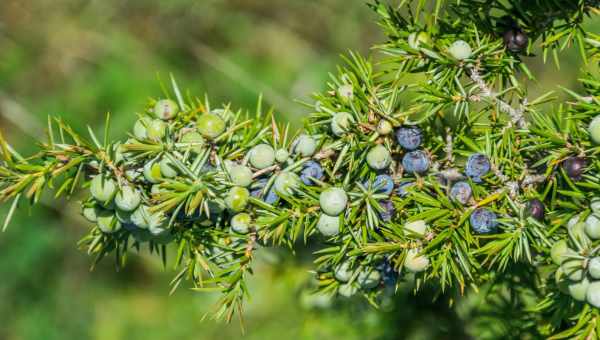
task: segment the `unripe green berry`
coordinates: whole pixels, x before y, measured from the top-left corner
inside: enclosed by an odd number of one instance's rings
[[[144,165],[143,169],[143,173],[144,177],[148,182],[153,183],[159,183],[162,177],[160,164],[157,162],[149,162]]]
[[[228,170],[232,181],[235,185],[243,187],[249,187],[252,182],[253,173],[249,167],[242,165],[233,164],[235,165],[230,166],[229,170]]]
[[[372,289],[378,286],[381,279],[381,274],[376,270],[372,270],[370,271],[363,271],[359,273],[357,280],[358,284],[365,290]]]
[[[239,212],[245,209],[248,203],[249,197],[249,191],[245,188],[236,186],[231,188],[227,194],[225,199],[225,203],[228,209],[234,212]]]
[[[293,146],[293,152],[303,157],[311,157],[315,153],[317,146],[317,141],[313,137],[308,135],[302,134],[294,141]]]
[[[139,191],[129,186],[123,186],[121,190],[116,194],[115,199],[115,204],[119,209],[123,211],[130,212],[134,210],[138,207],[141,202],[141,195]]]
[[[555,281],[558,288],[561,293],[568,295],[570,294],[569,290],[569,286],[571,283],[566,276],[560,267],[556,270],[555,275]]]
[[[384,169],[388,167],[391,161],[391,155],[385,146],[381,145],[377,145],[371,149],[368,153],[366,158],[368,164],[372,169],[376,170],[380,170]]]
[[[588,126],[588,131],[590,135],[591,140],[596,144],[600,144],[600,115],[598,115],[591,121],[589,127]]]
[[[293,194],[295,190],[300,186],[300,178],[294,173],[285,171],[278,174],[276,178],[274,184],[274,188],[277,193],[288,196]]]
[[[90,222],[97,222],[97,217],[100,210],[96,205],[92,205],[94,206],[84,206],[82,210],[82,215]]]
[[[560,240],[553,244],[551,250],[551,258],[553,262],[557,265],[559,265],[567,258],[563,257],[568,253],[574,252],[568,248],[567,241],[565,240]]]
[[[356,294],[358,290],[358,289],[355,285],[348,283],[347,284],[343,284],[339,286],[338,290],[338,294],[344,297],[349,298]]]
[[[393,125],[389,121],[385,119],[381,119],[378,124],[377,127],[377,133],[380,135],[386,135],[390,134],[393,130]]]
[[[353,87],[351,84],[344,84],[339,87],[337,93],[338,91],[338,94],[342,99],[347,101],[352,100],[354,96]]]
[[[419,255],[420,250],[416,249],[411,249],[407,251],[407,252],[404,264],[404,268],[410,272],[416,273],[424,271],[428,268],[430,262],[428,258],[424,255]]]
[[[590,203],[590,209],[591,209],[593,213],[600,214],[600,197],[593,197]]]
[[[423,220],[416,220],[418,221],[409,222],[404,225],[403,229],[405,234],[409,235],[413,235],[424,236],[427,231],[428,228],[426,222]]]
[[[567,258],[562,262],[561,267],[563,271],[568,277],[572,281],[579,281],[584,278],[583,264],[583,260],[576,258]]]
[[[344,112],[337,112],[333,117],[331,123],[331,129],[335,136],[341,136],[346,133],[354,122],[354,118],[350,113]]]
[[[109,178],[107,178],[101,175],[96,175],[92,180],[90,186],[90,191],[93,198],[102,203],[107,203],[111,201],[114,197],[117,191],[117,185],[115,181]]]
[[[99,229],[104,233],[110,234],[119,231],[121,228],[121,224],[116,217],[112,211],[108,210],[103,210],[98,213],[97,219],[97,224]]]
[[[451,46],[448,48],[448,52],[456,59],[459,60],[463,60],[469,58],[472,54],[472,50],[470,45],[466,42],[462,40],[458,40],[454,42],[453,42]]]
[[[189,148],[194,152],[198,154],[202,152],[205,141],[201,134],[195,131],[188,131],[182,135],[179,142],[183,144],[187,144],[185,147],[186,151]]]
[[[222,134],[225,130],[226,124],[224,120],[218,115],[211,113],[205,113],[198,118],[197,124],[198,130],[203,137],[210,139],[214,139]]]
[[[275,154],[275,158],[278,163],[283,163],[287,161],[289,157],[289,154],[287,150],[283,149],[278,149]]]
[[[592,242],[585,231],[586,227],[586,223],[584,222],[578,222],[568,228],[570,235],[583,245],[586,246],[588,245]]]
[[[600,218],[594,214],[592,214],[587,217],[585,224],[585,232],[587,236],[593,240],[595,240],[600,239]]]
[[[166,128],[167,126],[163,121],[156,119],[150,122],[147,126],[146,130],[147,138],[151,140],[156,140],[154,141],[161,140],[166,134]]]
[[[153,234],[157,234],[165,228],[166,218],[164,214],[160,212],[151,213],[150,209],[151,208],[145,205],[141,205],[130,215],[131,222],[135,224],[138,228],[147,229]]]
[[[253,147],[249,152],[249,160],[251,165],[258,169],[264,169],[269,167],[273,165],[275,160],[275,154],[274,150],[270,145],[266,144],[260,144]]]
[[[317,228],[321,234],[327,237],[333,236],[339,234],[339,226],[340,228],[339,216],[330,216],[326,214],[321,214],[317,224]]]
[[[600,308],[600,281],[596,281],[589,284],[586,294],[586,302],[596,308]]]
[[[246,234],[248,233],[250,229],[251,217],[249,214],[245,213],[239,213],[232,217],[231,222],[230,220],[231,227],[234,232],[242,234]]]
[[[345,209],[348,202],[348,197],[346,193],[342,188],[332,187],[322,192],[319,199],[321,210],[326,214],[332,216],[336,216],[342,213]]]
[[[577,282],[570,283],[568,288],[569,292],[569,293],[574,300],[581,301],[585,301],[587,293],[590,283],[588,279],[584,277],[584,279]]]
[[[152,121],[149,117],[144,117],[139,119],[135,122],[133,129],[133,133],[136,138],[141,140],[146,139],[148,138],[147,133],[147,129],[151,123]]]
[[[600,257],[595,257],[591,259],[590,259],[588,263],[588,267],[587,268],[590,275],[593,279],[600,280]]]
[[[347,282],[351,279],[353,272],[349,262],[343,262],[335,268],[334,275],[334,276],[338,281],[343,282]]]
[[[430,44],[431,44],[431,39],[428,33],[426,32],[420,32],[418,33],[414,32],[410,34],[408,38],[408,42],[409,46],[413,49],[417,49],[420,45],[421,43]]]
[[[178,172],[176,167],[173,161],[166,157],[163,157],[159,163],[161,176],[165,178],[173,178],[177,176]]]
[[[129,211],[124,211],[117,208],[117,209],[114,210],[115,215],[118,221],[122,223],[132,223],[131,220],[131,216],[133,212]]]
[[[169,120],[174,118],[177,114],[179,110],[177,103],[172,100],[168,99],[164,99],[156,102],[153,111],[156,117],[163,120]]]

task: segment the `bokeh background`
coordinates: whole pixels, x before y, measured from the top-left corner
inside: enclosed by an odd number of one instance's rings
[[[112,112],[112,135],[122,137],[149,96],[160,97],[159,79],[167,80],[172,72],[181,86],[202,97],[206,93],[214,104],[233,102],[234,107],[254,108],[259,94],[263,94],[266,105],[276,107],[279,117],[298,127],[307,110],[295,100],[309,100],[311,92],[325,90],[329,72],[335,73],[339,55],[351,50],[368,55],[371,45],[383,39],[375,22],[375,16],[362,0],[204,0],[200,1],[180,0],[0,0],[0,131],[23,153],[34,151],[36,138],[42,138],[47,115],[62,116],[81,132],[88,125],[100,129],[106,112]],[[165,269],[158,260],[144,254],[131,254],[127,269],[119,272],[108,258],[90,272],[91,259],[75,245],[87,228],[75,202],[69,203],[47,197],[38,209],[21,208],[7,231],[0,235],[0,339],[237,339],[243,336],[238,323],[227,324],[201,320],[217,297],[194,293],[184,287],[169,296],[169,282],[174,273],[170,265]],[[310,274],[310,253],[295,257],[283,250],[263,253],[251,282],[253,294],[245,313],[246,339],[463,339],[472,327],[469,307],[451,311],[444,300],[436,302],[403,294],[380,312],[360,302],[334,302],[329,308],[320,308],[302,293]],[[581,66],[576,55],[569,55],[559,69],[538,63],[531,67],[539,77],[534,93],[561,85],[576,88],[577,71]]]

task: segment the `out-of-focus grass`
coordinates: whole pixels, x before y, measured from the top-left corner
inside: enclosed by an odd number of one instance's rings
[[[106,111],[112,113],[112,136],[121,137],[135,119],[135,112],[142,107],[148,97],[161,95],[157,74],[164,80],[172,71],[181,86],[200,96],[207,92],[214,104],[232,102],[234,107],[254,108],[258,94],[263,93],[266,104],[275,106],[280,116],[298,127],[306,110],[293,99],[307,99],[310,93],[324,89],[329,72],[334,72],[339,55],[351,49],[367,55],[370,45],[383,39],[374,22],[375,17],[361,1],[335,0],[299,0],[277,1],[245,0],[162,1],[78,0],[1,0],[0,10],[0,129],[16,147],[26,153],[34,150],[33,139],[43,137],[46,115],[61,116],[81,132],[87,124],[100,129]],[[237,323],[229,325],[200,320],[215,300],[215,296],[196,294],[184,288],[168,297],[168,283],[174,272],[163,268],[158,260],[146,255],[132,255],[125,271],[116,272],[110,258],[103,261],[93,273],[88,270],[92,260],[74,246],[87,229],[75,203],[56,202],[48,196],[44,201],[47,206],[32,210],[22,207],[8,231],[0,236],[0,339],[227,339],[240,337],[240,329]],[[322,311],[306,309],[299,298],[301,288],[309,277],[308,267],[283,253],[275,254],[281,263],[277,267],[261,261],[251,282],[253,297],[244,316],[248,339],[298,339],[440,338],[444,328],[456,338],[462,338],[459,322],[443,305],[401,295],[395,309],[382,313],[353,303]],[[578,58],[570,55],[559,72],[552,66],[533,66],[539,76],[538,92],[558,85],[574,86]]]

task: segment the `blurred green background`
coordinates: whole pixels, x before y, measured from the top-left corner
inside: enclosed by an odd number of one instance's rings
[[[312,92],[324,90],[329,72],[334,72],[340,54],[353,50],[368,55],[370,46],[383,39],[374,21],[375,17],[362,0],[293,0],[279,1],[257,0],[136,0],[0,0],[0,130],[16,147],[26,153],[34,150],[34,140],[43,136],[46,115],[62,116],[80,132],[88,125],[100,128],[106,112],[112,112],[114,136],[122,136],[149,96],[161,96],[158,78],[166,80],[172,71],[181,87],[201,96],[206,92],[214,104],[232,102],[235,107],[255,108],[258,94],[263,93],[266,105],[276,107],[280,117],[298,127],[307,110],[294,100],[307,100]],[[169,282],[174,272],[146,254],[132,254],[126,271],[117,272],[111,260],[104,260],[92,273],[89,269],[92,260],[76,248],[76,243],[88,227],[79,215],[77,204],[54,200],[48,197],[41,208],[31,210],[23,206],[6,233],[0,235],[0,339],[236,339],[242,336],[238,323],[226,324],[200,320],[215,300],[215,296],[196,294],[183,287],[169,297]],[[387,308],[379,312],[361,303],[336,303],[331,309],[312,308],[301,292],[309,277],[310,255],[294,258],[284,251],[265,254],[258,263],[256,273],[251,280],[253,295],[245,313],[246,339],[422,339],[467,338],[469,314],[448,310],[446,301],[432,302],[403,293]],[[570,55],[559,72],[552,66],[533,65],[532,69],[540,76],[534,92],[560,85],[575,87],[579,59]]]

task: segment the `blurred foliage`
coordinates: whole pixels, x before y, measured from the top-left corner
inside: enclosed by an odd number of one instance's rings
[[[382,39],[371,12],[362,1],[334,0],[290,0],[286,1],[242,0],[163,1],[157,0],[1,0],[0,8],[0,129],[24,154],[33,148],[32,139],[42,135],[45,117],[49,114],[62,116],[81,132],[86,125],[101,125],[105,112],[113,112],[113,136],[121,135],[135,120],[135,109],[143,106],[146,96],[160,94],[159,78],[166,79],[171,71],[182,86],[197,94],[208,93],[213,101],[232,102],[237,107],[254,107],[259,93],[296,127],[300,125],[305,110],[292,99],[306,100],[312,92],[325,89],[328,73],[334,71],[340,55],[351,49],[367,55],[369,46]],[[113,263],[104,260],[93,272],[89,271],[90,259],[78,253],[75,244],[86,228],[76,206],[46,198],[46,208],[30,212],[21,210],[10,228],[0,238],[0,339],[226,339],[240,337],[240,326],[200,321],[213,302],[208,297],[181,288],[170,298],[168,284],[174,272],[147,256],[131,256],[127,271],[115,272]],[[245,314],[246,339],[406,339],[469,338],[470,300],[455,311],[448,308],[448,296],[433,302],[408,294],[401,294],[380,312],[362,303],[337,302],[330,308],[315,308],[315,301],[301,293],[308,279],[308,254],[295,260],[285,252],[266,253],[252,280],[253,296]],[[538,64],[531,70],[538,74],[540,93],[559,85],[576,88],[577,55],[563,60],[560,71],[552,65]]]

